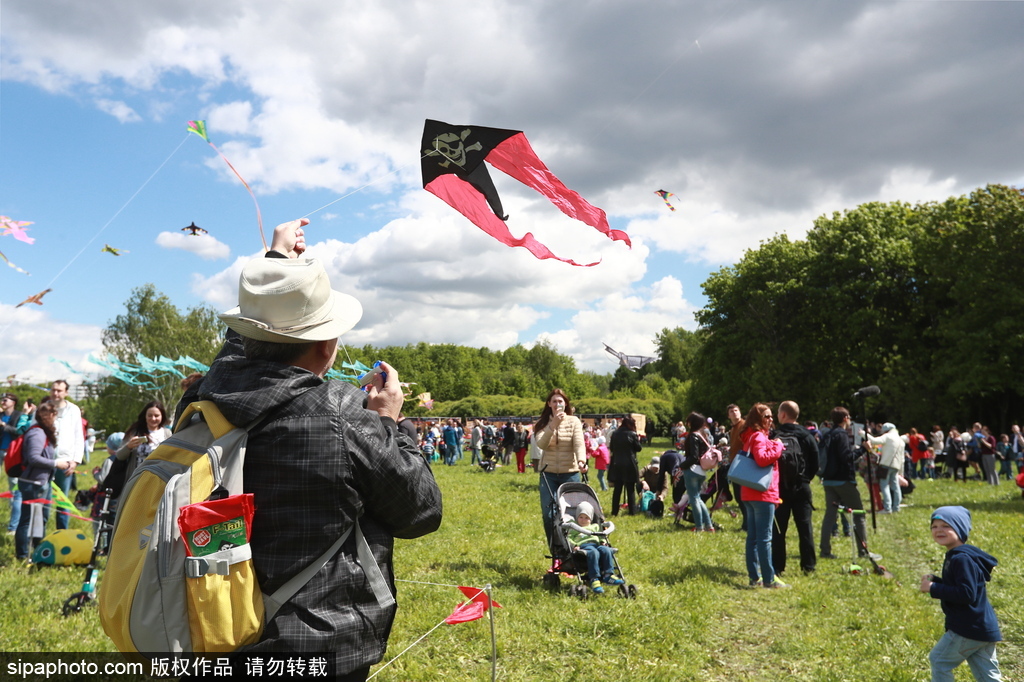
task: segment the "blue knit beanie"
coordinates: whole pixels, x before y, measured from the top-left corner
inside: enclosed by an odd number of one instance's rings
[[[946,523],[955,531],[961,542],[966,543],[972,527],[970,511],[961,506],[943,506],[935,510],[931,516],[931,520],[940,520]]]

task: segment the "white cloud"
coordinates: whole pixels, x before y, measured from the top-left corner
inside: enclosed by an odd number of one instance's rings
[[[99,109],[113,116],[123,123],[137,122],[142,120],[140,116],[129,106],[124,102],[105,99],[97,99],[96,104]]]
[[[68,369],[58,362],[51,362],[49,358],[66,361],[77,370],[94,377],[98,368],[85,360],[90,353],[102,354],[101,328],[94,325],[75,324],[53,319],[45,309],[16,308],[12,305],[0,304],[0,318],[6,323],[0,329],[3,342],[0,346],[0,367],[6,368],[2,375],[16,374],[18,381],[46,386],[56,378],[64,378],[71,384],[82,384],[83,374],[69,373]]]
[[[230,247],[209,235],[193,235],[165,231],[159,233],[156,239],[156,244],[165,249],[175,249],[187,251],[207,260],[213,260],[226,258],[230,256]]]
[[[407,0],[399,6],[350,0],[252,0],[78,3],[38,0],[4,5],[2,69],[4,78],[82,97],[122,122],[168,117],[185,103],[202,109],[214,141],[267,204],[302,190],[344,196],[365,186],[357,217],[339,200],[318,221],[384,225],[352,236],[339,229],[309,230],[310,253],[324,259],[337,287],[359,296],[366,312],[350,343],[454,342],[495,347],[534,340],[542,333],[588,368],[608,366],[601,340],[624,352],[646,354],[661,327],[692,326],[693,305],[670,270],[652,272],[653,255],[672,254],[679,266],[706,267],[729,263],[777,232],[801,239],[817,217],[867,201],[937,200],[987,182],[1020,182],[1023,135],[1007,85],[1024,69],[1018,29],[1024,3],[831,3],[808,13],[799,3],[674,3],[671,23],[657,4],[595,3],[584,13],[565,3]],[[424,118],[524,129],[543,160],[559,177],[625,226],[635,242],[632,251],[561,215],[542,198],[493,171],[515,236],[529,231],[559,255],[581,262],[602,259],[595,268],[574,268],[499,245],[419,186],[419,138]],[[248,255],[217,272],[194,276],[193,291],[220,310],[234,305],[238,274]],[[164,232],[156,240],[161,247],[188,250],[206,259],[231,258],[229,248],[215,239]],[[661,187],[676,194],[672,214],[652,192]],[[228,178],[231,170],[211,156],[207,167]]]
[[[817,217],[852,208],[868,201],[904,201],[910,204],[945,199],[956,191],[958,184],[955,178],[934,179],[927,170],[916,168],[896,168],[879,179],[879,186],[870,192],[853,196],[842,196],[836,190],[825,192],[801,209],[777,209],[748,207],[744,210],[729,207],[722,188],[728,185],[712,184],[702,179],[702,173],[695,172],[682,183],[688,189],[669,199],[677,211],[670,211],[655,194],[644,203],[633,203],[627,210],[628,214],[638,216],[629,220],[627,230],[630,234],[648,240],[659,250],[683,253],[685,262],[714,265],[735,262],[749,249],[756,249],[761,242],[777,234],[786,234],[793,239],[803,239]],[[618,194],[635,196],[642,191],[635,186]]]
[[[616,350],[631,355],[645,355],[656,356],[655,336],[664,329],[682,327],[693,330],[697,326],[692,315],[697,309],[684,298],[681,283],[673,277],[667,276],[657,281],[649,288],[610,294],[594,302],[573,316],[570,327],[559,332],[540,335],[539,340],[549,340],[559,351],[573,356],[579,368],[602,373],[614,373],[618,361],[604,350],[605,343]]]
[[[533,205],[511,194],[505,206],[511,215],[509,226],[517,235],[524,225],[559,255],[583,261],[603,259],[593,268],[573,267],[553,260],[539,261],[524,249],[506,247],[488,236],[431,195],[417,191],[406,196],[401,205],[411,212],[352,244],[334,240],[320,241],[307,229],[308,256],[322,259],[336,289],[356,296],[364,306],[363,320],[345,338],[352,345],[406,344],[420,341],[456,343],[497,349],[535,340],[524,332],[550,318],[553,312],[576,310],[597,299],[618,300],[616,292],[627,289],[644,276],[647,247],[635,242],[632,250],[542,204]],[[238,275],[248,258],[239,258],[228,268],[210,277],[196,277],[191,289],[220,310],[236,305]],[[661,306],[677,306],[670,286],[660,283],[655,290]],[[640,299],[630,299],[621,305],[646,306]]]

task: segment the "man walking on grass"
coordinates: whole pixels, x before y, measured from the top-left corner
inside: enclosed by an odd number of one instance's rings
[[[838,406],[832,409],[831,420],[834,426],[824,437],[822,442],[824,466],[820,474],[825,492],[825,511],[821,529],[820,542],[820,557],[824,559],[833,559],[838,558],[832,553],[831,546],[832,529],[836,526],[839,505],[860,511],[864,509],[861,496],[857,486],[855,456],[851,446],[851,437],[847,430],[851,423],[849,412],[845,407]],[[862,556],[867,555],[867,538],[864,514],[854,514],[854,530],[859,548],[858,553]]]

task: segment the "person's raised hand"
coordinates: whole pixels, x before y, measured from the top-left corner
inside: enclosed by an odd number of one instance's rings
[[[386,380],[381,387],[380,382],[380,376],[374,377],[374,381],[367,387],[368,398],[366,408],[375,411],[382,417],[389,417],[397,422],[404,402],[404,397],[396,370],[386,362],[381,361],[380,366],[386,375]]]
[[[275,251],[289,258],[298,258],[306,249],[303,226],[310,224],[307,218],[302,218],[277,225],[274,231],[270,250]]]

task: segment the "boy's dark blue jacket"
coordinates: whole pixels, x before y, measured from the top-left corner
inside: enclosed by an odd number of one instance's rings
[[[995,613],[987,597],[986,584],[991,578],[992,569],[997,565],[997,559],[973,545],[963,544],[946,552],[941,576],[934,579],[929,593],[932,597],[940,600],[945,617],[945,628],[964,637],[978,641],[993,642],[1003,640]]]

